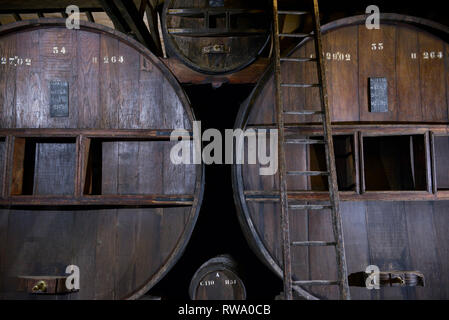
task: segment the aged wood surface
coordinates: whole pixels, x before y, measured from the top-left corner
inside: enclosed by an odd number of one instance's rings
[[[179,60],[175,58],[169,58],[167,59],[161,59],[164,63],[173,73],[178,80],[180,82],[184,84],[210,84],[214,85],[231,84],[256,84],[269,66],[269,58],[260,58],[242,70],[237,72],[224,75],[210,75],[195,71],[187,66]]]
[[[0,67],[0,175],[3,190],[0,202],[0,297],[16,299],[133,299],[143,295],[162,278],[180,257],[195,224],[202,196],[202,167],[195,165],[173,165],[170,160],[170,150],[174,143],[169,141],[170,133],[176,129],[192,130],[193,114],[187,99],[179,84],[162,62],[136,41],[110,29],[82,21],[80,30],[72,31],[65,28],[65,19],[20,21],[0,28],[0,56],[8,59]],[[80,291],[66,295],[31,295],[26,292],[18,292],[19,276],[59,277],[65,275],[65,267],[73,264],[80,268]],[[69,90],[69,113],[67,117],[50,117],[50,84],[52,80],[67,81]]]
[[[269,1],[227,0],[223,2],[224,6],[211,6],[208,0],[170,0],[165,2],[162,17],[162,28],[169,56],[175,56],[191,68],[197,71],[208,74],[223,74],[238,71],[256,60],[269,41],[270,18]],[[195,10],[196,13],[176,13],[174,9],[182,9]],[[209,10],[224,11],[219,14]],[[236,13],[245,9],[246,13]]]
[[[387,288],[370,291],[364,288],[351,288],[351,296],[356,299],[448,299],[449,293],[446,272],[449,265],[447,235],[441,232],[441,226],[449,224],[448,217],[442,213],[449,207],[447,175],[448,169],[448,66],[449,60],[446,42],[439,37],[445,31],[436,24],[397,15],[384,15],[380,30],[367,31],[361,17],[343,19],[323,27],[323,42],[337,163],[337,169],[349,273],[362,272],[370,265],[377,265],[381,271],[399,271],[414,270],[422,272],[426,279],[426,287]],[[234,191],[241,223],[248,240],[260,258],[280,276],[282,259],[280,225],[279,189],[276,176],[259,176],[259,165],[240,165],[233,168]],[[243,105],[236,123],[237,128],[275,129],[274,88],[273,68],[269,68],[260,80],[248,102]],[[294,248],[293,255],[293,275],[300,280],[335,278],[334,252],[316,248]],[[325,239],[331,234],[330,224],[325,213],[302,210],[290,216],[292,241],[309,241]],[[320,177],[289,180],[289,200],[305,200],[304,204],[326,204],[329,200],[326,183]],[[286,147],[287,170],[322,170],[324,157],[319,146],[290,145]],[[315,115],[288,115],[286,122],[286,137],[301,139],[322,137],[323,133]],[[318,91],[287,88],[283,97],[286,111],[318,110],[319,103]],[[388,83],[388,112],[370,112],[369,78],[386,78]],[[284,61],[281,65],[285,83],[316,83],[316,71],[312,64],[301,66]],[[305,41],[289,54],[291,58],[313,58],[312,41]],[[337,292],[332,288],[312,288],[309,292],[320,298],[329,299],[337,298]]]
[[[189,295],[192,300],[246,300],[246,291],[245,286],[238,272],[238,264],[229,255],[222,255],[205,262],[197,271],[192,278],[189,289]]]

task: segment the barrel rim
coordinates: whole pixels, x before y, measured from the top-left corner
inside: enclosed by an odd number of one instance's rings
[[[155,285],[164,278],[179,260],[183,254],[191,237],[198,218],[204,194],[205,180],[205,165],[196,165],[197,169],[195,184],[194,202],[190,208],[190,212],[188,220],[184,225],[185,227],[172,251],[164,261],[162,267],[154,273],[150,280],[144,281],[142,285],[126,296],[119,298],[126,300],[134,300],[138,299],[144,295]],[[73,29],[74,32],[81,31],[85,31],[108,35],[121,41],[128,45],[150,61],[156,66],[170,84],[180,100],[185,111],[188,116],[191,123],[196,120],[190,101],[187,95],[173,74],[158,57],[155,56],[150,50],[140,43],[127,35],[103,25],[81,20],[80,23],[80,29]],[[0,37],[18,32],[34,30],[53,27],[66,28],[66,19],[60,18],[40,18],[18,21],[0,26]]]
[[[177,50],[174,46],[172,36],[168,33],[167,22],[167,13],[169,9],[169,5],[171,5],[174,0],[169,0],[164,2],[161,18],[161,22],[163,38],[166,48],[169,53],[173,55],[183,63],[193,70],[204,74],[213,75],[226,75],[234,73],[240,71],[244,69],[256,61],[271,41],[271,33],[272,28],[271,23],[269,28],[267,30],[265,35],[266,39],[265,43],[261,47],[254,56],[249,58],[246,62],[242,63],[235,68],[222,71],[205,70],[200,67],[188,59]]]
[[[275,273],[279,278],[283,279],[283,272],[281,267],[276,260],[273,255],[264,244],[256,228],[252,219],[244,193],[243,172],[242,173],[243,165],[239,164],[233,164],[231,171],[234,199],[237,210],[237,214],[240,225],[244,235],[253,251],[259,259]],[[439,37],[444,41],[449,42],[449,27],[427,19],[418,17],[393,13],[382,13],[380,16],[380,23],[388,24],[413,26]],[[234,125],[234,129],[243,129],[247,127],[247,121],[255,101],[263,90],[265,85],[274,73],[274,62],[272,61],[258,82],[248,98],[241,106]],[[364,24],[368,15],[357,15],[336,20],[326,24],[321,27],[323,34],[343,27]],[[320,299],[303,288],[298,286],[293,286],[297,292],[307,299],[313,300]],[[296,50],[305,44],[309,40],[305,39],[288,52],[286,56],[291,56]]]

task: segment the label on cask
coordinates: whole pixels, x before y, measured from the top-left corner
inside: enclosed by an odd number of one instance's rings
[[[386,78],[369,78],[369,84],[370,108],[370,112],[377,113],[388,112],[388,83]]]
[[[50,117],[69,117],[69,86],[67,81],[53,80],[50,83]]]

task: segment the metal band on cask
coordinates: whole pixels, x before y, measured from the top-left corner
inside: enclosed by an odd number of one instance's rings
[[[358,16],[335,21],[322,27],[324,56],[331,113],[347,262],[349,274],[379,270],[381,275],[409,274],[407,270],[425,277],[425,287],[416,287],[394,286],[371,290],[365,287],[351,287],[351,296],[355,299],[444,299],[449,297],[449,279],[446,275],[449,264],[449,236],[443,227],[448,225],[449,217],[446,213],[449,207],[449,134],[448,96],[449,90],[449,28],[426,20],[394,14],[382,14],[380,29],[368,29],[365,24],[367,16]],[[296,204],[290,208],[293,273],[295,282],[305,284],[295,290],[307,299],[335,299],[339,297],[337,287],[324,285],[337,279],[334,248],[324,246],[327,242],[332,243],[332,225],[328,209],[329,199],[326,177],[305,176],[287,179],[289,202]],[[277,275],[282,276],[282,256],[278,176],[260,176],[259,169],[264,166],[243,164],[233,166],[234,195],[239,212],[239,219],[245,234],[254,251]],[[286,171],[326,171],[324,145],[313,142],[322,138],[319,88],[284,87],[282,91],[284,104],[286,135]],[[248,101],[241,108],[235,127],[241,129],[275,129],[274,73],[271,67],[261,79]],[[293,61],[315,59],[313,41],[305,40],[282,59],[282,83],[317,84],[317,72],[315,63],[292,64]],[[312,286],[308,280],[324,279],[321,286]]]
[[[189,291],[190,298],[193,300],[246,300],[246,290],[243,282],[239,276],[237,264],[229,255],[223,255],[212,259],[203,264],[197,271],[193,277],[190,284]]]
[[[201,165],[174,165],[170,158],[170,150],[177,142],[169,140],[172,131],[183,129],[184,138],[190,139],[194,118],[189,102],[181,87],[166,67],[149,51],[133,39],[103,26],[82,22],[79,30],[67,30],[64,19],[42,19],[17,22],[0,27],[0,297],[12,299],[136,299],[143,295],[167,273],[180,257],[189,239],[197,219],[203,191],[203,169]]]
[[[270,34],[271,9],[269,1],[253,0],[169,0],[165,1],[162,18],[162,27],[168,54],[176,57],[191,68],[197,71],[209,74],[221,74],[239,71],[253,62],[262,52],[269,42]]]

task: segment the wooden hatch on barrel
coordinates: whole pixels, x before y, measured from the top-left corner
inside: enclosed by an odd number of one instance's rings
[[[174,165],[170,160],[170,149],[176,142],[170,142],[170,134],[176,129],[184,129],[184,135],[190,139],[194,116],[184,92],[166,67],[151,53],[136,41],[112,29],[82,21],[80,30],[67,30],[64,19],[41,19],[19,22],[3,26],[0,30],[0,173],[1,186],[0,205],[0,294],[1,298],[98,299],[113,299],[138,298],[158,282],[176,262],[182,253],[189,239],[197,218],[203,190],[202,169],[201,165]],[[79,269],[80,289],[67,293],[65,268],[71,265]]]
[[[252,63],[262,52],[269,42],[270,36],[270,25],[271,17],[270,2],[265,0],[169,0],[165,2],[162,17],[162,28],[168,54],[175,56],[191,68],[197,71],[210,74],[223,74],[240,70]]]
[[[348,270],[350,274],[364,273],[369,266],[377,266],[382,273],[382,286],[380,290],[367,290],[364,283],[352,283],[351,296],[356,299],[449,299],[449,240],[447,230],[449,222],[449,126],[448,108],[449,64],[448,28],[426,20],[394,14],[382,14],[380,29],[368,30],[365,25],[366,16],[351,17],[333,22],[323,27],[323,41],[329,98],[333,126],[334,142]],[[260,165],[234,165],[233,172],[234,193],[242,227],[255,252],[273,271],[282,276],[282,245],[281,238],[278,176],[260,176],[259,171]],[[323,136],[315,110],[320,110],[319,88],[283,88],[284,111],[292,114],[286,116],[286,139],[311,139]],[[242,106],[235,128],[250,129],[276,129],[276,123],[273,67],[260,80],[249,100]],[[295,280],[337,279],[334,248],[294,247],[292,251],[292,265]],[[300,210],[290,213],[291,241],[333,241],[330,215],[322,211]],[[287,170],[314,171],[327,171],[323,145],[286,145]],[[326,202],[328,195],[327,177],[296,177],[288,182],[290,200],[306,199],[304,204]],[[293,64],[286,59],[281,66],[284,83],[317,83],[316,64]],[[306,290],[310,298],[337,299],[338,287],[308,287],[298,289],[302,294]],[[314,58],[313,42],[307,39],[288,54],[288,58]],[[295,115],[294,111],[311,110],[308,115]]]

